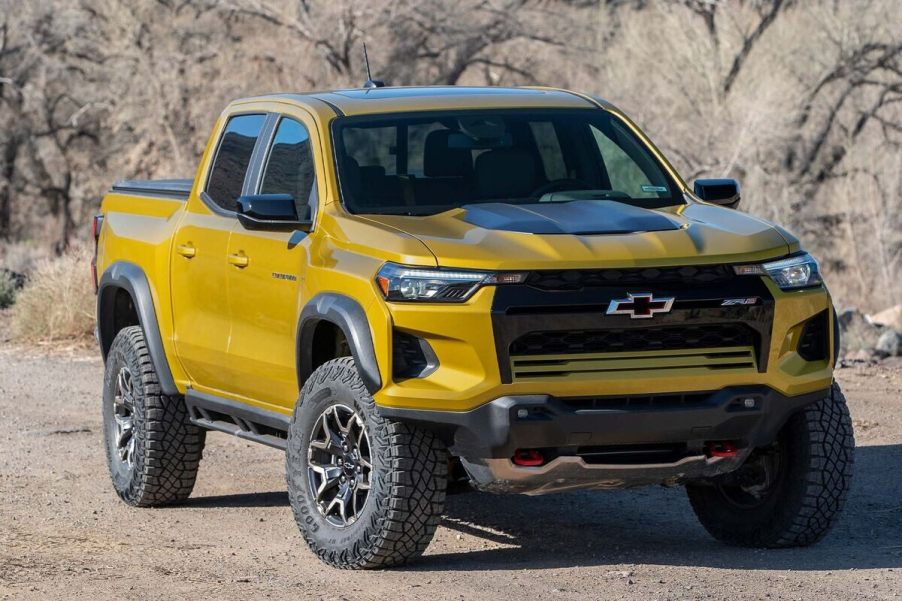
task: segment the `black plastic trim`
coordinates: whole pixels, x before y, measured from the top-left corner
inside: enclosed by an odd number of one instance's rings
[[[548,395],[504,396],[467,412],[420,410],[379,406],[379,414],[392,419],[415,423],[442,433],[454,455],[473,459],[512,457],[515,450],[525,448],[551,448],[660,443],[686,443],[691,447],[700,447],[705,441],[732,440],[753,447],[765,446],[773,441],[790,416],[799,410],[829,395],[829,388],[798,396],[786,396],[766,386],[735,386],[712,392],[705,402],[687,406],[641,408],[637,410],[623,409],[578,409],[558,398]],[[746,408],[740,401],[746,398],[755,398],[754,408]]]
[[[325,99],[320,96],[315,95],[311,97],[325,104],[332,109],[337,117],[344,117],[345,113],[336,105],[330,101]]]
[[[434,373],[438,368],[440,364],[437,356],[428,341],[411,333],[395,328],[393,332],[392,341],[393,378],[397,381],[413,378],[424,378]],[[422,364],[419,369],[415,369],[416,366],[411,367],[406,370],[402,369],[403,366],[399,364],[397,353],[401,352],[397,345],[402,344],[401,337],[407,337],[410,344],[415,344],[422,358]]]
[[[110,265],[103,274],[98,287],[97,302],[98,339],[104,362],[117,332],[113,331],[115,326],[113,313],[109,309],[115,300],[115,290],[123,289],[131,296],[159,382],[162,392],[168,395],[179,395],[168,363],[161,338],[149,281],[142,269],[137,265],[129,262],[117,261]]]
[[[187,201],[193,185],[193,179],[167,179],[165,180],[121,180],[114,183],[111,188],[111,192],[163,198],[182,201]]]
[[[298,325],[297,340],[297,364],[299,388],[313,372],[312,351],[314,334],[317,323],[324,321],[332,323],[340,328],[347,341],[359,372],[368,390],[372,395],[383,386],[368,321],[361,305],[355,299],[336,293],[321,293],[312,298],[302,310]]]
[[[832,353],[834,367],[838,364],[841,345],[841,332],[837,313],[834,306],[832,310]]]

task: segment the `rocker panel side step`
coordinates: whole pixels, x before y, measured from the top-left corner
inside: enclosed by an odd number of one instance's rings
[[[209,394],[188,389],[185,398],[191,422],[201,427],[230,434],[245,439],[283,450],[286,449],[290,418],[287,416]]]

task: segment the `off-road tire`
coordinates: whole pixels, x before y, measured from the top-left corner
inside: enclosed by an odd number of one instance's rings
[[[114,339],[107,357],[105,369],[103,395],[103,412],[104,437],[107,461],[113,485],[119,497],[129,505],[145,507],[171,504],[188,498],[194,486],[205,441],[205,430],[190,423],[184,397],[164,395],[161,391],[159,380],[148,351],[142,329],[136,325],[121,330]],[[119,374],[124,367],[130,373],[133,403],[131,436],[135,438],[131,466],[124,462],[118,454],[116,421],[113,414]]]
[[[303,386],[289,429],[286,465],[286,472],[290,503],[299,529],[310,548],[322,561],[334,567],[346,569],[371,569],[401,565],[421,555],[432,539],[442,512],[446,494],[448,462],[447,450],[432,432],[381,417],[350,356],[326,362],[314,372]],[[352,409],[363,419],[368,434],[372,466],[371,487],[356,522],[341,526],[329,522],[320,510],[310,486],[308,470],[308,449],[316,422],[329,407],[339,404]]]
[[[844,505],[851,482],[854,456],[854,440],[851,420],[845,399],[838,385],[834,384],[827,396],[791,417],[780,433],[777,442],[782,462],[774,482],[755,507],[739,507],[730,501],[729,496],[717,482],[686,486],[690,502],[701,523],[713,537],[728,544],[747,547],[774,548],[805,546],[816,543],[825,536],[837,519]]]

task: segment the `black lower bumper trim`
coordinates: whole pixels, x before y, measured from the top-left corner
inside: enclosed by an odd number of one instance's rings
[[[694,395],[694,402],[689,405],[656,403],[638,407],[593,403],[591,409],[579,408],[586,405],[547,395],[505,396],[467,412],[435,411],[379,407],[380,414],[393,419],[412,422],[444,433],[453,455],[470,458],[510,458],[517,449],[551,448],[562,449],[578,447],[667,443],[685,443],[687,450],[701,450],[706,441],[732,441],[742,448],[763,446],[771,442],[792,414],[830,394],[828,389],[798,396],[785,396],[766,386],[737,386],[722,389],[701,397]]]

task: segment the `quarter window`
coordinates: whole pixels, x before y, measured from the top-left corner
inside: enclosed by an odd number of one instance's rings
[[[213,164],[207,184],[206,193],[218,207],[231,211],[237,211],[237,200],[241,193],[245,177],[257,139],[263,126],[265,114],[234,116],[229,120],[221,138],[217,154]]]
[[[279,124],[270,151],[264,174],[260,192],[264,194],[289,194],[294,198],[299,215],[302,219],[307,213],[306,207],[310,206],[315,182],[315,173],[308,131],[301,123],[289,118],[283,118]]]

